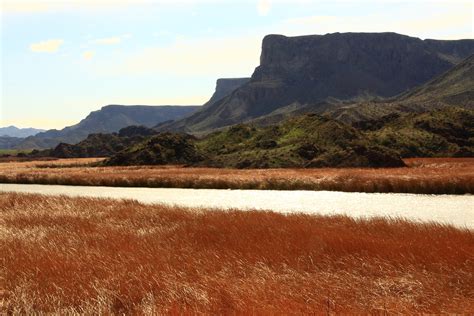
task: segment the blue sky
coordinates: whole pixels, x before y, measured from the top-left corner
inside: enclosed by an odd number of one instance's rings
[[[1,87],[0,126],[15,125],[22,127],[59,128],[76,123],[90,112],[108,104],[203,104],[214,91],[216,78],[250,76],[259,62],[261,40],[265,34],[275,33],[287,35],[320,34],[336,32],[375,32],[392,31],[422,38],[450,39],[473,38],[473,14],[474,6],[472,1],[355,1],[342,0],[322,1],[298,0],[216,1],[206,0],[159,1],[103,0],[37,1],[2,0],[1,26]]]

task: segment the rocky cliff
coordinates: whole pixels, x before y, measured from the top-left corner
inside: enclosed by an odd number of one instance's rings
[[[284,107],[319,103],[330,97],[344,100],[362,96],[373,96],[390,97],[422,84],[446,71],[474,52],[474,40],[439,41],[435,40],[424,40],[394,33],[334,33],[334,34],[288,37],[280,35],[268,35],[263,39],[260,65],[256,69],[248,83],[237,89],[228,96],[209,105],[182,121],[170,126],[171,129],[193,132],[209,130],[253,119],[273,112]]]
[[[250,78],[219,78],[221,79],[217,79],[216,84],[215,92],[214,93],[210,99],[205,105],[209,105],[214,103],[225,97],[231,93],[238,88],[250,81]]]
[[[249,82],[251,78],[221,78],[217,79],[215,91],[211,97],[200,109],[201,110],[195,112],[196,115],[188,120],[189,116],[180,120],[176,121],[169,121],[161,123],[156,126],[157,129],[162,131],[173,130],[178,130],[182,131],[187,130],[186,126],[191,125],[195,122],[201,122],[202,125],[208,119],[210,115],[206,109],[211,108],[211,114],[212,112],[212,106],[217,102],[228,96],[236,90]]]

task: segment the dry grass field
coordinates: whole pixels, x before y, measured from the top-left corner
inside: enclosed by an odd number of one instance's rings
[[[312,312],[323,313],[474,313],[474,232],[435,224],[418,224],[397,220],[356,220],[340,216],[330,217],[250,211],[224,211],[175,208],[157,205],[144,205],[137,202],[82,198],[51,197],[0,192],[0,239],[1,259],[0,282],[0,313],[32,314],[41,312],[98,314],[209,313],[271,313],[296,314]]]
[[[198,168],[175,166],[139,166],[117,167],[95,167],[88,165],[101,160],[94,158],[84,159],[64,159],[49,161],[8,162],[0,163],[0,183],[23,183],[81,185],[162,187],[193,188],[269,189],[292,190],[330,190],[354,192],[388,192],[438,194],[474,194],[474,158],[421,158],[405,160],[409,167],[405,168],[369,169],[357,168],[335,169],[232,169]]]

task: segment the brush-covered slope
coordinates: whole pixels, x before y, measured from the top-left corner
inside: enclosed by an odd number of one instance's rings
[[[172,133],[161,133],[146,139],[140,143],[130,147],[114,155],[104,162],[107,165],[151,165],[182,164],[195,164],[205,159],[195,146],[195,137],[186,134]]]
[[[474,157],[474,110],[455,107],[446,107],[441,109],[419,114],[414,113],[402,115],[394,114],[369,122],[360,122],[354,125],[365,131],[373,143],[388,147],[394,150],[403,157]]]
[[[288,37],[280,35],[268,35],[263,40],[260,65],[256,69],[248,83],[237,89],[228,96],[204,108],[183,120],[167,128],[190,132],[205,131],[239,123],[267,115],[284,107],[290,108],[309,104],[316,105],[330,97],[341,99],[349,99],[361,96],[393,96],[413,87],[423,84],[451,68],[457,63],[474,52],[474,40],[443,41],[423,40],[394,33],[334,33],[334,34]]]
[[[448,106],[456,106],[470,109],[474,109],[474,54],[473,54],[449,70],[425,84],[410,90],[394,98],[376,102],[363,102],[340,106],[335,110],[328,111],[328,115],[342,121],[347,123],[376,120],[392,113],[396,113],[400,114],[414,112],[424,112]]]
[[[163,133],[112,156],[107,163],[112,165],[157,164],[177,163],[206,166],[240,168],[324,167],[397,167],[404,166],[403,162],[393,151],[378,145],[371,145],[365,136],[350,126],[327,118],[315,115],[306,115],[286,120],[282,124],[265,127],[258,127],[251,125],[238,124],[222,131],[212,133],[199,140],[185,134]]]
[[[397,167],[405,165],[395,153],[383,147],[370,144],[367,138],[352,127],[328,118],[313,114],[309,114],[285,120],[280,124],[263,127],[241,124],[233,126],[226,130],[213,133],[198,142],[198,146],[208,157],[212,157],[212,165],[243,168],[292,167]]]
[[[61,158],[74,158],[97,157],[108,157],[117,153],[145,140],[147,138],[158,133],[157,131],[143,126],[130,126],[120,130],[118,133],[112,133],[108,134],[104,133],[97,133],[91,134],[84,140],[76,144],[59,143],[54,149],[42,151],[42,155],[44,155]]]
[[[61,130],[50,130],[25,139],[17,148],[33,149],[34,148],[51,148],[62,142],[73,144],[85,139],[89,134],[96,133],[111,133],[116,132],[122,128],[134,125],[143,125],[149,127],[155,126],[158,123],[183,117],[198,109],[198,106],[138,106],[109,105],[101,108],[100,110],[92,112],[84,119],[75,125],[67,127]]]

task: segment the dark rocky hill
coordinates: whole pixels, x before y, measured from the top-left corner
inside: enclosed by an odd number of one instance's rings
[[[39,155],[56,157],[61,158],[74,158],[97,157],[108,157],[139,143],[152,136],[158,134],[156,130],[142,126],[129,126],[122,129],[117,133],[99,133],[89,134],[87,138],[76,144],[59,143],[54,149],[49,149],[39,152],[35,152],[34,155]]]
[[[250,120],[267,115],[286,107],[291,109],[312,105],[314,110],[328,98],[343,100],[373,96],[390,97],[425,83],[448,70],[465,58],[474,53],[474,40],[460,40],[450,41],[424,40],[394,33],[334,33],[334,34],[288,37],[280,35],[268,35],[263,39],[260,65],[255,70],[250,81],[234,91],[229,95],[205,107],[183,120],[167,126],[166,129],[190,132],[206,131]]]
[[[111,133],[116,132],[122,128],[134,125],[143,125],[149,127],[153,126],[160,122],[181,118],[198,109],[198,106],[135,106],[109,105],[101,108],[100,110],[91,112],[87,117],[75,125],[67,127],[61,130],[49,130],[23,140],[16,148],[23,149],[31,149],[52,148],[62,142],[72,144],[78,143],[92,133]]]

